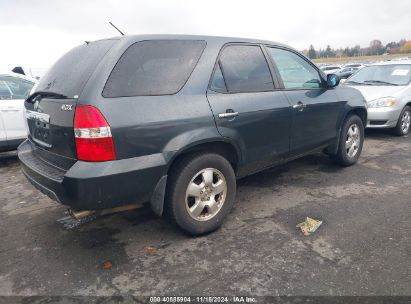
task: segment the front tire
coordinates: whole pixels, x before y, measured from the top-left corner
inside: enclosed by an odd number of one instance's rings
[[[406,106],[402,111],[399,118],[396,126],[393,131],[394,131],[394,134],[399,136],[403,136],[408,134],[410,130],[411,120],[411,108],[408,106]]]
[[[213,231],[221,225],[223,220],[230,211],[234,203],[236,191],[236,178],[232,166],[225,158],[220,155],[212,153],[203,153],[199,154],[194,154],[180,160],[176,165],[172,167],[169,177],[169,184],[167,185],[166,210],[167,216],[184,231],[192,235],[199,235]]]
[[[356,163],[361,154],[364,140],[364,128],[363,123],[360,117],[356,115],[352,115],[347,117],[342,127],[339,141],[338,150],[335,155],[330,155],[331,159],[336,163],[343,166],[350,166]]]

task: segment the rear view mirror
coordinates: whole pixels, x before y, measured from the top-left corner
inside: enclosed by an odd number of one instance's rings
[[[327,77],[327,86],[330,87],[334,87],[338,85],[340,80],[338,76],[335,74],[328,74]]]

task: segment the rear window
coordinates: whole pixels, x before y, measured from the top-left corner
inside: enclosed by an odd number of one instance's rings
[[[76,47],[67,53],[55,63],[47,73],[42,77],[37,86],[36,91],[43,91],[61,94],[71,98],[80,94],[86,83],[98,64],[117,40],[100,40]]]
[[[130,46],[120,58],[110,75],[103,91],[103,97],[122,97],[152,95],[165,95],[177,93],[185,84],[197,63],[206,45],[206,41],[186,40],[151,40],[138,42]]]

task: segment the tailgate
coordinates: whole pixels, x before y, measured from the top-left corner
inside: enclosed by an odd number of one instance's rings
[[[79,97],[87,82],[98,65],[117,40],[109,39],[86,43],[74,48],[59,59],[40,80],[32,93],[25,102],[26,115],[27,119],[29,138],[36,146],[37,156],[52,165],[59,167],[65,167],[70,161],[74,162],[77,158],[73,127],[75,108]]]
[[[73,126],[75,106],[76,106],[76,99],[58,98],[52,98],[48,96],[38,95],[32,100],[25,102],[29,138],[40,148],[46,152],[51,153],[49,161],[54,162],[55,158],[59,156],[74,159],[76,158],[76,151]],[[42,158],[48,158],[44,152]]]

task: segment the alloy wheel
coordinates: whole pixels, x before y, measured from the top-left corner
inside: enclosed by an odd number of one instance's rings
[[[360,147],[361,139],[361,133],[359,128],[357,124],[351,124],[349,128],[347,133],[346,142],[346,151],[347,155],[351,158],[355,156],[358,152]]]
[[[186,194],[186,208],[190,216],[194,219],[200,221],[205,221],[214,217],[221,209],[226,199],[227,191],[227,183],[223,174],[218,170],[214,168],[207,168],[200,171],[192,178],[187,187]]]
[[[409,111],[405,111],[402,116],[401,121],[401,130],[403,134],[407,134],[409,130],[411,121],[411,113]]]

